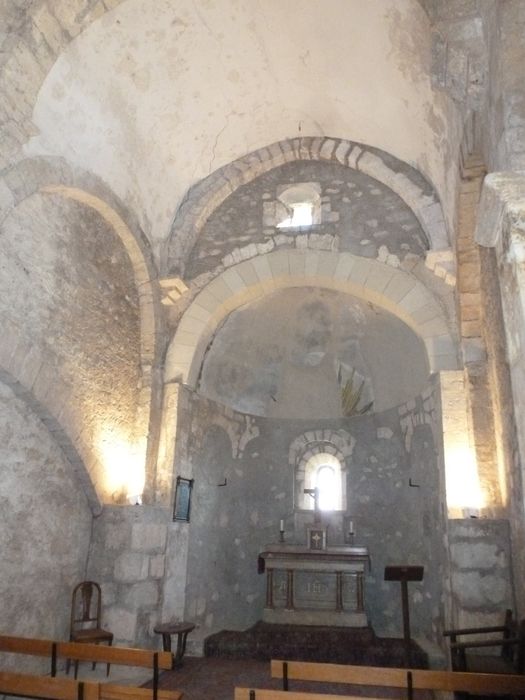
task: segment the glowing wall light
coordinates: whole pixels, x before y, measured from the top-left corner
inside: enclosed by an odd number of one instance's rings
[[[449,517],[465,517],[469,515],[477,515],[485,505],[479,477],[477,463],[473,443],[464,373],[460,370],[455,371],[444,371],[440,373],[443,429],[447,508]]]
[[[480,509],[485,505],[479,479],[476,459],[474,449],[467,444],[456,444],[448,445],[445,437],[445,462],[447,505],[450,513],[461,516],[470,515],[477,515]]]
[[[132,442],[116,430],[105,427],[101,431],[98,443],[98,449],[101,462],[104,468],[103,487],[110,501],[116,502],[141,503],[145,482],[145,440]]]

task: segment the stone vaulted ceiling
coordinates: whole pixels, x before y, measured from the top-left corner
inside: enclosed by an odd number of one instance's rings
[[[309,158],[332,159],[342,158],[401,196],[421,222],[441,231],[429,244],[441,254],[452,229],[456,175],[455,160],[461,131],[459,110],[445,93],[434,90],[431,81],[431,33],[428,15],[416,0],[155,0],[0,0],[0,142],[0,222],[12,243],[0,250],[18,276],[3,297],[5,342],[0,347],[0,375],[35,407],[85,482],[93,485],[100,499],[123,500],[123,487],[109,473],[108,464],[133,463],[151,486],[154,481],[159,420],[152,407],[160,400],[166,347],[178,321],[161,311],[158,278],[173,273],[168,252],[183,251],[176,267],[182,271],[191,247],[180,243],[201,231],[191,223],[194,211],[213,211],[230,193],[246,182],[244,166],[274,144],[268,170],[281,163],[282,148],[293,142],[299,150],[310,144]],[[438,324],[424,339],[428,350],[455,363],[455,349],[437,305],[406,314],[417,334],[421,322]],[[79,308],[91,317],[79,319],[97,340],[97,353],[75,346],[73,316]],[[71,314],[70,334],[61,346],[49,330],[48,318],[56,308]],[[78,241],[87,242],[86,224],[92,220],[101,233],[91,261]],[[84,281],[93,304],[82,305],[79,284],[67,288],[54,284],[71,273]],[[403,289],[405,273],[391,267],[380,280]],[[386,261],[363,263],[348,255],[345,270],[360,264],[364,274]],[[54,272],[45,294],[32,295],[45,277],[45,265]],[[107,270],[127,255],[120,282]],[[187,279],[190,288],[179,311],[202,289]],[[30,324],[19,321],[31,306],[35,317]],[[179,376],[179,363],[172,361],[168,376]],[[374,296],[373,283],[367,280],[364,296]],[[95,372],[100,395],[83,389],[93,386]],[[23,265],[26,247],[31,248],[30,264]],[[85,274],[90,265],[107,275]],[[52,220],[42,215],[55,202]],[[32,298],[15,316],[10,312]],[[118,302],[122,288],[126,304]]]
[[[32,108],[33,136],[22,144],[25,155],[57,155],[101,177],[125,203],[133,208],[156,249],[166,236],[177,207],[189,187],[216,169],[249,152],[279,140],[299,136],[337,136],[376,146],[417,167],[432,181],[446,202],[451,190],[450,151],[456,137],[447,131],[451,108],[442,94],[432,92],[430,81],[430,33],[427,16],[416,0],[335,0],[308,3],[308,13],[299,0],[261,2],[228,0],[193,2],[128,0],[118,3],[101,2],[91,10],[92,21],[59,52],[55,63],[40,70],[41,83]],[[59,24],[62,20],[59,4],[54,13]],[[77,18],[90,13],[78,9]],[[42,32],[49,27],[40,19]]]

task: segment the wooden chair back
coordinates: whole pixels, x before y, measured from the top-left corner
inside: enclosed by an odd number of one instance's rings
[[[94,628],[101,628],[101,589],[99,584],[93,581],[83,581],[75,586],[72,595],[72,600],[70,624],[70,638],[73,639],[76,632],[83,629]]]
[[[443,635],[450,638],[450,648],[451,664],[454,671],[480,670],[489,670],[493,668],[501,672],[525,674],[525,621],[517,622],[513,617],[511,609],[506,609],[503,625],[446,630]]]

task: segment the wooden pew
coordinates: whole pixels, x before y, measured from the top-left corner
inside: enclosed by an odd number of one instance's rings
[[[169,652],[131,648],[102,646],[84,643],[64,642],[56,642],[52,640],[27,638],[0,635],[0,652],[29,655],[49,658],[51,679],[55,680],[58,659],[70,659],[76,661],[98,662],[137,667],[151,668],[153,675],[153,689],[140,688],[110,684],[100,684],[99,696],[101,700],[129,700],[133,697],[156,700],[179,700],[182,694],[178,691],[159,691],[158,686],[159,670],[171,670],[173,661],[173,654]],[[36,676],[25,676],[31,680]],[[67,686],[61,686],[65,693]]]
[[[327,700],[331,697],[323,694],[293,693],[290,697],[289,680],[297,680],[385,687],[406,689],[408,697],[412,697],[412,690],[430,690],[478,693],[512,693],[525,695],[525,675],[488,674],[396,668],[372,667],[276,660],[271,660],[271,677],[283,679],[283,691],[242,688],[237,688],[235,692],[235,700]],[[255,689],[255,698],[249,693]]]
[[[236,687],[234,693],[234,700],[381,700],[383,699],[366,696],[340,695],[326,694],[307,692],[296,692],[280,690],[258,689],[244,688]]]
[[[0,672],[0,694],[13,695],[59,700],[77,700],[81,697],[85,700],[99,700],[98,684],[92,683],[81,683],[77,681],[63,678],[51,678],[43,676],[33,676],[25,674],[5,672]]]
[[[38,698],[46,700],[149,700],[152,696],[152,689],[95,682],[85,682],[73,680],[66,678],[55,678],[8,672],[0,672],[0,694],[14,695]],[[157,692],[158,700],[180,700],[183,694],[179,691],[167,691],[161,690]]]

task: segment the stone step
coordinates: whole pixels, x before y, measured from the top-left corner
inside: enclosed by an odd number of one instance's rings
[[[402,639],[377,637],[371,627],[363,628],[322,627],[274,624],[258,622],[252,628],[242,631],[221,631],[206,638],[204,645],[204,656],[232,659],[250,659],[269,660],[273,658],[293,660],[399,667],[405,666],[405,647]],[[414,667],[427,668],[428,664],[427,654],[413,641],[411,645],[412,663]]]

